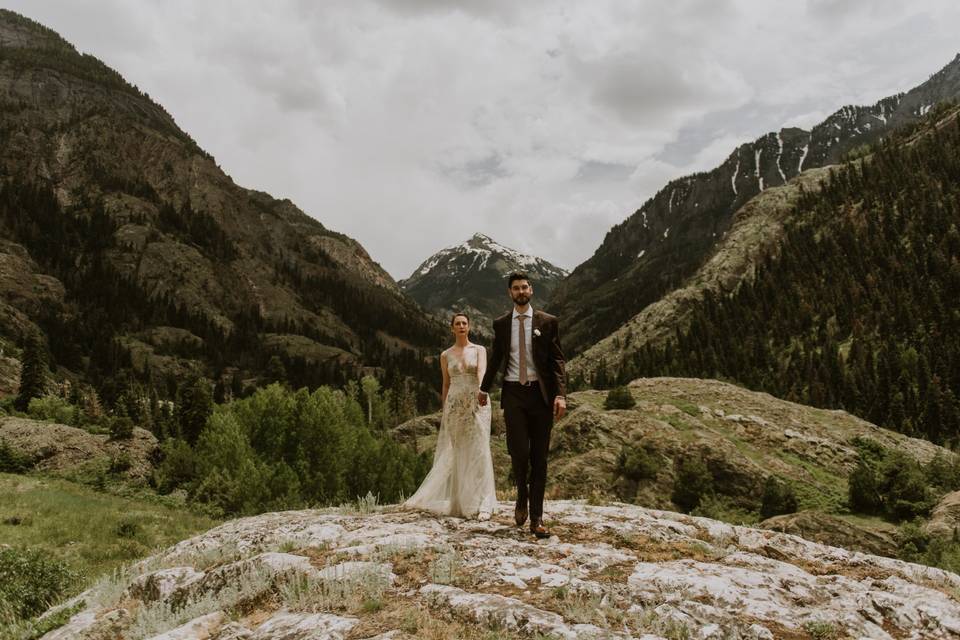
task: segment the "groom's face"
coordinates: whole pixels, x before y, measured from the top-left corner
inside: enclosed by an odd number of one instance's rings
[[[510,284],[509,291],[510,295],[515,305],[522,306],[529,303],[533,293],[533,289],[527,280],[515,280]]]

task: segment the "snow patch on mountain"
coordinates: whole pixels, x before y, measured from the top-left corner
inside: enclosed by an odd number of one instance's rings
[[[776,134],[776,138],[778,145],[778,152],[776,160],[776,164],[778,172],[782,179],[784,184],[788,181],[783,170],[781,166],[781,157],[783,153],[783,141],[781,136],[779,132]]]

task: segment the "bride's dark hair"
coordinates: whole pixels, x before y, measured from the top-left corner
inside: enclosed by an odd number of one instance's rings
[[[465,313],[461,312],[457,312],[452,315],[450,323],[451,327],[453,325],[457,317],[461,317],[461,316],[467,319],[469,325],[470,321],[470,320],[469,316]]]

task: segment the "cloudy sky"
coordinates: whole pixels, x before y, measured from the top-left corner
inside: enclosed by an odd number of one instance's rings
[[[671,178],[716,166],[739,144],[785,125],[809,127],[842,105],[867,103],[919,84],[960,52],[960,4],[953,0],[793,0],[669,0],[514,1],[509,0],[0,0],[0,4],[46,24],[85,52],[96,55],[162,104],[238,184],[290,199],[328,227],[357,238],[396,279],[407,277],[426,256],[480,231],[511,247],[542,256],[569,270],[590,256],[611,226],[625,218]]]

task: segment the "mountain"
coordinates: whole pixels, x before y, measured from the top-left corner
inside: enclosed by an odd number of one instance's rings
[[[492,336],[491,321],[509,308],[510,301],[506,291],[506,278],[510,272],[522,271],[528,274],[534,287],[534,303],[548,300],[559,282],[568,275],[566,271],[541,258],[525,255],[502,245],[485,235],[478,233],[461,244],[441,250],[423,262],[409,278],[400,282],[402,289],[425,308],[447,320],[453,311],[463,311],[470,314],[472,330],[483,336]]]
[[[40,622],[59,619],[62,626],[46,638],[306,638],[404,640],[415,638],[638,638],[948,638],[960,632],[959,576],[951,572],[817,544],[795,536],[623,504],[597,506],[578,501],[548,501],[546,509],[555,538],[538,545],[512,523],[513,503],[500,503],[491,522],[444,518],[365,503],[341,510],[282,511],[231,521],[160,551],[47,612]]]
[[[94,57],[81,53],[51,30],[9,11],[0,10],[0,348],[11,356],[29,333],[42,330],[60,375],[78,375],[106,388],[125,372],[167,391],[192,372],[234,380],[237,386],[283,376],[294,385],[344,382],[369,365],[428,379],[421,353],[436,353],[443,335],[443,326],[426,316],[357,241],[331,230],[287,201],[237,185],[175,122],[163,108]]]
[[[960,440],[960,346],[953,337],[960,333],[960,319],[951,301],[960,298],[960,235],[957,203],[960,197],[960,108],[947,105],[933,109],[920,123],[891,135],[856,161],[802,175],[786,186],[768,189],[745,206],[709,261],[684,287],[669,294],[570,363],[570,370],[602,386],[642,375],[674,375],[723,378],[791,400],[826,408],[841,408],[884,427],[944,444]]]
[[[643,309],[683,283],[701,267],[719,241],[730,229],[736,212],[753,197],[771,187],[782,185],[802,171],[838,162],[848,154],[927,114],[935,104],[960,97],[960,55],[922,84],[908,92],[884,98],[871,106],[845,106],[809,131],[787,127],[740,146],[720,165],[712,170],[671,181],[625,221],[612,228],[592,257],[577,267],[558,288],[547,309],[564,319],[565,345],[573,356],[611,333]]]

